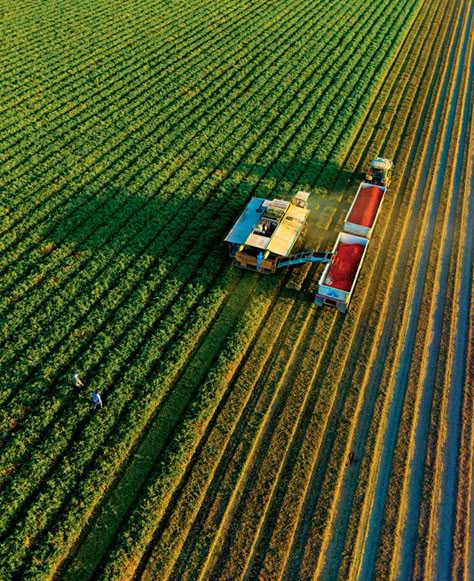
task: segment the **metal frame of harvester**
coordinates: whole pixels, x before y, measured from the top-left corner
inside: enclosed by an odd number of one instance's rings
[[[267,274],[275,273],[278,269],[289,266],[309,262],[329,262],[331,258],[331,253],[314,251],[301,252],[292,254],[298,240],[305,232],[306,222],[309,215],[308,200],[310,194],[300,190],[290,201],[279,199],[270,200],[256,197],[252,198],[230,232],[224,240],[229,243],[229,254],[234,260],[235,265],[241,268]]]

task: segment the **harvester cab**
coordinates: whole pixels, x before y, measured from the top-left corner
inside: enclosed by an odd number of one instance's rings
[[[308,209],[308,199],[310,195],[310,193],[302,191],[298,191],[296,195],[291,199],[291,203],[299,208]]]
[[[276,198],[272,200],[253,197],[225,239],[229,244],[229,254],[234,260],[234,264],[241,268],[255,271],[265,274],[276,273],[279,268],[310,262],[328,262],[331,258],[331,254],[327,252],[310,251],[292,254],[297,243],[304,235],[307,219],[310,212],[308,201],[310,194],[304,191],[300,191],[289,201]]]
[[[369,170],[365,176],[365,180],[367,183],[371,183],[375,185],[379,185],[388,188],[390,183],[393,167],[393,162],[392,160],[380,157],[378,157],[371,161]]]

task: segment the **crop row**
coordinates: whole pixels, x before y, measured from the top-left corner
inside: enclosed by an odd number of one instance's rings
[[[186,105],[202,106],[206,104],[204,111],[209,110],[209,104],[206,100],[212,97],[212,89],[209,94],[203,93],[202,101],[185,94],[177,102],[173,95],[163,104],[163,96],[155,91],[156,83],[167,78],[165,73],[156,78],[156,70],[144,75],[139,65],[131,63],[125,54],[121,60],[123,64],[117,72],[113,70],[108,84],[96,90],[92,100],[89,91],[85,95],[87,107],[81,107],[71,115],[72,126],[61,117],[58,123],[58,116],[55,110],[51,120],[45,119],[47,127],[56,126],[52,145],[60,156],[65,145],[74,143],[75,130],[79,139],[83,138],[82,133],[87,137],[97,124],[99,114],[99,131],[102,123],[113,124],[115,120],[120,121],[119,132],[112,140],[110,134],[99,135],[100,139],[83,139],[81,159],[87,163],[89,155],[99,148],[103,155],[99,158],[92,156],[88,163],[97,162],[116,148],[125,137],[135,137],[149,146],[157,143],[160,153],[169,143],[173,144],[176,138],[168,133],[171,127],[169,121],[161,129],[160,133],[156,133],[163,121],[172,119],[175,126],[177,118],[193,121],[193,107],[186,109]],[[193,67],[197,65],[194,59],[188,58],[175,73],[176,87],[180,87],[188,79]],[[142,124],[136,124],[136,120],[144,116],[149,117],[150,109],[157,109],[158,114],[147,121],[156,123],[152,133]],[[34,203],[50,198],[44,184],[40,182],[34,192]],[[211,65],[218,60],[219,50],[213,53],[201,59]],[[22,197],[21,215],[30,216],[32,208],[25,205],[25,201]],[[177,128],[180,133],[179,138],[188,137],[189,128],[185,125]],[[124,110],[134,118],[134,124],[128,125],[123,121]],[[39,151],[46,151],[46,158],[39,158],[40,167],[44,167],[50,148],[42,146]],[[211,75],[208,86],[215,91],[215,82],[217,75]],[[266,39],[267,35],[262,35],[262,40],[253,47],[256,51]],[[153,50],[153,45],[151,41],[143,47],[144,51]],[[74,174],[68,173],[68,185]],[[77,174],[81,174],[84,168],[79,167]],[[131,144],[136,147],[138,143],[127,144],[129,150]],[[149,138],[150,134],[154,138],[151,144]],[[205,126],[195,128],[202,131]],[[176,116],[183,107],[181,115]],[[225,43],[225,37],[219,44]],[[247,33],[244,27],[242,34]],[[244,76],[237,81],[242,82]],[[58,162],[57,155],[54,163]]]
[[[41,402],[46,396],[51,408],[67,416],[64,422],[57,422],[56,443],[51,439],[37,450],[39,459],[49,449],[50,465],[38,466],[39,480],[29,486],[25,476],[19,479],[12,475],[12,485],[6,489],[11,507],[11,515],[22,515],[15,529],[7,528],[8,536],[7,549],[12,567],[20,567],[29,545],[21,547],[22,539],[28,538],[30,543],[35,543],[35,531],[48,529],[56,513],[64,508],[63,499],[67,491],[89,467],[103,448],[102,443],[118,425],[130,425],[136,388],[156,373],[157,363],[163,356],[163,349],[178,338],[180,325],[186,329],[188,315],[208,289],[209,281],[199,270],[205,263],[212,273],[210,281],[217,277],[221,263],[218,251],[211,253],[212,260],[205,258],[210,247],[221,238],[227,224],[221,223],[206,229],[206,237],[198,242],[198,232],[188,227],[195,214],[192,207],[183,215],[181,208],[165,233],[171,244],[157,253],[165,251],[158,263],[166,267],[143,286],[140,282],[140,272],[148,272],[154,264],[152,239],[139,240],[140,227],[146,227],[147,216],[135,211],[136,223],[112,251],[104,253],[103,260],[93,272],[90,280],[79,286],[74,310],[72,300],[63,311],[64,302],[50,302],[48,311],[39,294],[35,309],[41,304],[43,309],[37,314],[26,306],[27,313],[18,329],[23,338],[4,352],[2,363],[9,378],[14,371],[12,388],[31,382],[39,367],[44,378],[34,385],[35,390],[46,387],[46,391],[28,401]],[[347,104],[353,107],[366,95],[364,90],[375,72],[368,69],[364,77],[357,68],[353,75],[337,75],[336,61],[341,61],[340,54],[334,53],[334,60],[328,62],[328,68],[338,79],[321,86],[321,93],[310,99],[311,85],[307,80],[302,93],[302,101],[295,101],[270,125],[268,116],[259,122],[250,116],[256,127],[250,128],[237,118],[236,135],[241,127],[257,141],[266,130],[268,140],[260,146],[254,147],[248,142],[234,153],[237,164],[225,170],[232,171],[243,162],[249,166],[260,159],[266,164],[265,153],[277,156],[292,150],[289,145],[297,128],[306,123],[318,128],[319,133],[313,137],[312,155],[323,156],[334,147],[353,115],[353,109],[337,109],[339,128],[332,125],[330,99],[344,88],[347,94],[360,86],[359,92]],[[64,398],[64,402],[57,403],[57,381],[73,360],[85,370],[94,370],[98,385],[105,387],[113,405],[107,406],[111,412],[106,420],[104,415],[88,420],[87,412],[83,411],[74,418],[74,413],[64,413],[73,398]],[[198,199],[197,229],[203,224],[208,225],[221,216],[227,195],[236,189],[230,179],[212,179],[214,169],[198,172],[195,183],[185,172],[185,185]],[[100,227],[104,221],[105,213],[98,218],[96,241],[85,258],[84,264],[94,264],[96,248],[104,239],[113,240],[114,232]],[[115,257],[125,249],[134,249],[130,255],[135,259],[141,256],[145,247],[148,255],[143,256],[135,269],[130,269],[129,257],[121,258],[119,263]],[[57,538],[64,534],[71,542],[84,519],[74,512],[75,529],[68,529],[66,523]],[[32,567],[39,566],[36,555],[44,555],[50,549],[47,538],[43,543],[35,544],[31,563]],[[66,257],[54,247],[47,254],[42,246],[41,256],[46,264],[57,257],[62,260]],[[101,460],[97,469],[83,484],[82,490],[91,490],[88,486],[106,465],[106,460]],[[115,280],[113,269],[108,270],[110,279],[98,275],[108,259],[118,271]],[[85,453],[86,442],[90,447],[91,425],[96,429],[99,424],[102,430],[94,440],[96,445]],[[107,316],[113,312],[118,317],[114,319],[114,332],[107,326],[107,333],[97,334],[103,324],[109,325]],[[73,440],[77,451],[66,460],[57,461]],[[124,444],[112,459],[107,470],[117,466],[123,456]],[[46,474],[48,478],[47,484],[41,485],[40,496],[33,500],[32,491]],[[128,445],[137,439],[143,426],[143,422],[134,427],[129,437]],[[195,274],[199,282],[203,276],[205,281],[196,283],[197,289],[190,285],[180,298],[179,293]],[[182,183],[170,181],[165,192],[181,192]],[[11,312],[21,316],[24,303],[10,303]],[[234,209],[228,207],[228,221],[242,202],[243,196],[234,200]],[[63,284],[64,292],[68,288],[67,283],[75,280],[61,274],[58,282]],[[291,176],[293,183],[302,176],[311,176],[304,169]],[[107,174],[100,169],[97,185],[107,182]],[[286,168],[274,178],[280,182],[290,173]],[[312,116],[311,111],[319,97],[320,114]],[[55,207],[44,202],[45,215],[55,212]],[[57,495],[51,500],[48,495],[52,483],[56,486]],[[52,551],[54,557],[44,563],[45,567],[53,566],[58,554]],[[347,36],[347,42],[355,42],[357,29]],[[41,517],[35,530],[33,525],[38,516],[38,506],[42,507]],[[26,320],[33,331],[30,335],[24,335]],[[137,325],[138,317],[143,315],[147,306],[147,318]],[[368,51],[360,67],[366,66],[371,55]],[[154,391],[152,410],[160,402]],[[181,223],[180,217],[185,220],[172,235],[172,227]],[[74,225],[79,231],[85,220],[82,216],[82,222]],[[120,377],[124,377],[124,384],[114,385]],[[185,259],[177,270],[178,256]],[[66,340],[65,333],[79,333]],[[64,431],[64,437],[60,442],[57,434]],[[24,355],[17,366],[18,352]],[[131,160],[125,160],[125,166],[131,168]],[[52,380],[54,389],[48,388],[48,380]],[[127,221],[126,206],[122,205],[124,216]],[[253,180],[256,188],[263,180]],[[121,442],[125,441],[123,432],[119,431]],[[29,466],[33,464],[35,456],[31,454]],[[28,296],[30,287],[21,290]],[[23,407],[20,416],[30,411]],[[306,79],[310,79],[311,69],[308,69]],[[106,309],[106,317],[101,311],[103,305]],[[67,300],[66,291],[60,300]],[[28,499],[29,504],[23,505],[23,499]],[[319,141],[323,136],[325,141],[322,146]],[[32,248],[25,246],[24,253]],[[46,426],[52,422],[50,415]],[[48,405],[44,402],[41,412]],[[54,262],[53,272],[58,268]],[[180,198],[184,204],[186,196]],[[154,304],[156,295],[160,299]],[[25,396],[23,390],[18,397]],[[113,291],[120,289],[116,296]],[[184,232],[190,234],[179,237]],[[40,271],[35,274],[41,278]],[[156,390],[156,384],[150,390]]]
[[[78,229],[78,225],[75,221],[74,216],[65,215],[64,220],[68,219],[67,223],[71,222],[74,229]],[[189,188],[189,183],[188,185],[185,181],[184,185],[183,183],[177,183],[176,186],[177,189],[182,188]],[[39,257],[35,255],[40,254],[40,252],[38,254],[38,252],[34,255],[36,259],[41,259],[41,256]],[[79,218],[81,218],[81,214],[79,211]],[[184,142],[183,147],[187,146]],[[55,211],[56,211],[56,208],[51,209]],[[125,177],[122,174],[121,178]],[[48,206],[48,210],[51,211],[51,210]],[[14,258],[17,259],[16,255]],[[160,208],[162,208],[161,205]]]
[[[153,409],[165,395],[168,387],[188,356],[193,344],[189,339],[199,335],[209,315],[213,313],[212,294],[208,291],[209,299],[198,309],[196,318],[192,317],[187,322],[182,339],[188,338],[187,342],[176,336],[176,346],[169,344],[167,333],[180,322],[176,317],[181,311],[180,304],[170,313],[167,332],[156,335],[120,380],[122,389],[113,391],[113,397],[106,398],[108,413],[91,419],[88,410],[78,401],[63,422],[57,422],[53,431],[46,440],[41,455],[41,464],[26,463],[20,472],[26,474],[21,487],[28,487],[28,472],[34,488],[36,483],[35,476],[41,481],[42,472],[49,469],[48,457],[55,469],[37,492],[37,497],[5,540],[3,558],[8,558],[8,568],[18,566],[24,550],[11,550],[16,546],[14,530],[19,528],[21,537],[33,540],[45,527],[52,528],[52,511],[63,510],[62,504],[66,501],[69,506],[67,514],[70,523],[63,513],[64,524],[63,533],[68,532],[72,523],[77,524],[78,514],[90,511],[92,506],[88,497],[96,490],[96,495],[102,491],[129,446],[134,443],[134,437],[140,432]],[[75,440],[73,447],[68,449],[68,455],[61,464],[55,466],[55,456],[62,446],[70,446],[68,432],[70,430],[82,430],[82,437]],[[197,281],[183,297],[183,302],[190,303],[191,293],[196,306],[201,295]],[[15,503],[14,491],[20,494],[26,492],[20,488],[21,479],[17,478],[13,489],[4,493],[4,497]],[[71,504],[66,495],[72,486],[76,491],[77,495]],[[218,273],[220,264],[218,260],[213,260],[214,275]],[[63,550],[62,543],[58,536],[56,550]],[[147,379],[144,371],[154,362]],[[96,446],[91,447],[87,442],[92,437]],[[202,276],[206,277],[210,267],[202,270]],[[82,478],[83,470],[87,470],[87,478]],[[101,451],[100,463],[96,454]],[[162,357],[169,350],[168,357]],[[4,520],[9,514],[3,514]]]
[[[168,219],[168,223],[169,222],[171,217],[165,215],[165,224]],[[142,218],[143,221],[146,221],[147,217],[146,213]],[[187,185],[189,188],[189,184],[176,184],[179,186]],[[77,224],[73,224],[73,228],[77,228],[78,226]],[[99,237],[97,242],[101,241]],[[202,176],[199,177],[202,179]],[[80,265],[83,266],[83,264]],[[113,234],[113,231],[112,232]],[[93,244],[92,245],[93,247]]]
[[[75,35],[71,39],[70,30],[70,23],[62,12],[60,16],[61,26],[69,40],[68,45],[74,56],[73,62],[69,62],[64,59],[64,38],[56,36],[55,40],[49,39],[49,47],[54,51],[46,53],[45,63],[48,67],[48,74],[43,78],[39,94],[31,95],[31,87],[26,83],[27,78],[19,77],[20,65],[34,80],[38,73],[25,58],[25,54],[30,56],[31,62],[42,58],[26,44],[21,52],[16,45],[13,56],[9,53],[9,63],[12,67],[12,83],[19,86],[9,94],[15,99],[16,106],[26,100],[29,110],[44,108],[44,91],[54,90],[58,98],[56,105],[66,107],[68,103],[61,91],[69,88],[75,103],[81,95],[80,86],[77,82],[85,77],[87,84],[95,84],[95,79],[101,69],[98,65],[107,62],[107,78],[112,79],[116,75],[117,56],[123,48],[129,57],[133,56],[133,38],[148,36],[154,37],[154,49],[148,58],[142,59],[142,73],[147,73],[147,65],[162,63],[169,66],[178,61],[177,52],[192,54],[195,47],[208,35],[207,40],[212,42],[216,38],[201,26],[203,14],[199,10],[205,7],[206,16],[214,21],[216,15],[231,16],[234,28],[238,21],[234,3],[230,7],[230,12],[223,12],[224,6],[220,5],[221,11],[212,13],[207,4],[194,2],[185,5],[176,11],[176,6],[166,17],[163,12],[155,27],[149,26],[153,21],[152,17],[156,10],[150,4],[132,18],[108,22],[103,21],[104,12],[110,12],[110,6],[103,10],[90,11],[81,17],[80,26],[86,28],[82,36]],[[172,44],[167,29],[171,26],[175,33],[178,19],[184,34],[181,44]],[[5,110],[6,115],[13,114],[12,107],[13,103],[5,102],[9,109]],[[229,27],[221,27],[220,33],[228,35]],[[45,56],[44,48],[40,43],[37,51]],[[70,17],[76,20],[76,32],[78,29],[77,14]],[[44,35],[49,37],[51,31],[46,27]],[[91,27],[89,23],[99,22],[99,26]],[[148,53],[141,53],[143,58]],[[19,62],[15,63],[15,56]],[[241,15],[246,13],[240,10]]]
[[[117,109],[114,109],[118,112],[121,112],[120,107],[120,103],[119,101]],[[150,105],[152,105],[155,103],[150,103],[148,97],[148,101],[147,106],[149,109]],[[121,133],[120,138],[123,139],[124,135],[122,134]],[[166,131],[167,130],[163,131],[163,134],[166,135]],[[190,111],[186,111],[186,112],[189,116]],[[144,80],[142,78],[141,80],[142,84]],[[146,102],[144,99],[143,103],[145,104]],[[111,144],[113,145],[113,146],[117,144],[115,143]],[[158,102],[156,99],[155,104]],[[130,90],[130,87],[127,89]],[[169,130],[169,127],[166,129]],[[89,144],[89,146],[92,145],[92,144]],[[172,139],[172,135],[170,138]],[[146,132],[145,137],[147,134]],[[93,144],[95,145],[97,145],[98,144]],[[147,85],[144,86],[147,87]],[[133,135],[133,134],[134,133],[130,134]],[[115,95],[116,97],[116,92]],[[158,124],[157,127],[159,126]],[[146,94],[145,92],[144,94]],[[148,92],[149,94],[149,91]],[[149,95],[148,96],[149,98]],[[165,109],[166,111],[166,108]],[[149,133],[148,134],[149,136]],[[138,135],[137,136],[138,138]],[[143,139],[143,136],[142,137]],[[43,194],[44,196],[44,193]]]
[[[79,550],[67,575],[79,575],[83,578],[87,571],[92,572],[94,564],[104,555],[119,527],[120,519],[124,517],[137,498],[140,488],[155,465],[177,422],[177,417],[181,417],[193,399],[194,393],[205,381],[210,369],[245,308],[248,301],[256,289],[258,279],[249,276],[244,279],[232,275],[229,279],[221,282],[221,287],[226,288],[227,298],[221,302],[214,321],[193,353],[176,382],[165,403],[159,408],[137,450],[111,494],[100,508],[92,527],[80,545]],[[112,509],[116,526],[110,526],[110,517]]]

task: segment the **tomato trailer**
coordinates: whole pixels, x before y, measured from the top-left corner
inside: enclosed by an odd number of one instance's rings
[[[369,170],[366,175],[366,181],[360,184],[353,201],[345,218],[342,232],[338,236],[332,254],[332,260],[326,267],[319,281],[314,301],[317,306],[327,305],[335,307],[342,312],[346,312],[350,301],[366,255],[369,242],[376,224],[391,177],[393,166],[392,160],[379,157],[371,162]]]
[[[348,233],[370,238],[379,215],[387,188],[385,187],[362,182],[359,186],[356,195],[344,221],[343,230]]]
[[[354,290],[368,248],[369,240],[366,238],[342,232],[338,236],[332,254],[332,260],[325,268],[319,281],[314,301],[316,305],[320,306],[327,305],[335,307],[341,312],[346,312]]]

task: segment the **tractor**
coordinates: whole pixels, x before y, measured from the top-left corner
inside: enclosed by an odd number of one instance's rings
[[[365,178],[365,182],[389,188],[393,167],[393,160],[387,159],[381,157],[377,157],[377,158],[371,161],[369,170],[366,174]]]

